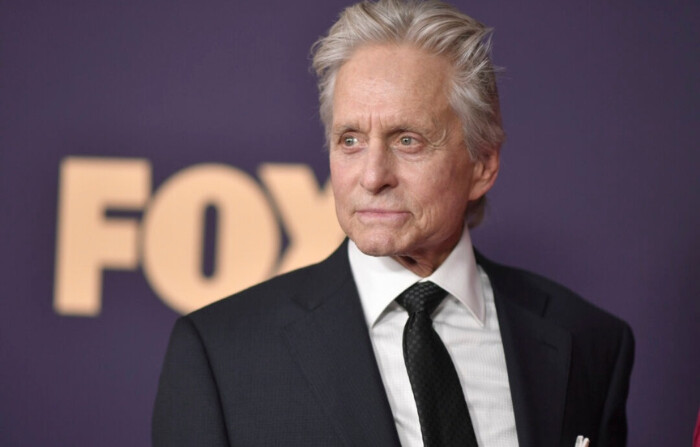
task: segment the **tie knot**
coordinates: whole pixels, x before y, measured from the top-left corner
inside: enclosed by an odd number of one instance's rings
[[[407,310],[410,315],[421,312],[424,312],[430,315],[445,297],[447,292],[434,283],[429,281],[416,283],[403,292],[396,300],[399,304]]]

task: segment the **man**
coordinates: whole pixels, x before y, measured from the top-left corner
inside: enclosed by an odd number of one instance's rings
[[[384,445],[574,446],[579,436],[587,436],[594,447],[626,444],[625,404],[633,354],[633,340],[629,326],[546,279],[490,262],[472,249],[468,228],[477,224],[483,212],[484,198],[496,179],[503,135],[485,27],[441,2],[405,3],[390,0],[351,6],[315,47],[314,66],[320,78],[321,116],[325,124],[338,221],[349,238],[326,261],[273,279],[179,319],[172,333],[154,410],[153,437],[155,446],[319,445]]]

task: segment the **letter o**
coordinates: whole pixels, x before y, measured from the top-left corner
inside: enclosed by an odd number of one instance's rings
[[[158,189],[144,215],[142,235],[142,255],[144,272],[152,288],[167,305],[183,315],[223,297],[241,290],[267,278],[272,272],[280,250],[280,236],[275,217],[265,196],[254,179],[239,169],[221,164],[201,164],[184,169],[171,177]],[[216,206],[218,218],[215,253],[216,265],[212,276],[206,278],[202,272],[205,212],[208,206]]]

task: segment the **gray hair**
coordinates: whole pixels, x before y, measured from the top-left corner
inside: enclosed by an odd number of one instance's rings
[[[332,104],[336,75],[341,66],[350,59],[355,50],[364,45],[380,43],[409,44],[433,54],[445,56],[454,67],[450,97],[450,105],[461,120],[465,144],[473,160],[484,160],[499,150],[505,136],[502,127],[495,72],[490,59],[490,29],[446,3],[432,0],[424,1],[380,0],[376,2],[364,1],[346,8],[326,36],[319,39],[312,47],[313,67],[318,77],[321,120],[324,125],[328,144],[332,122]],[[478,225],[484,214],[485,196],[469,204],[467,215],[470,228]]]

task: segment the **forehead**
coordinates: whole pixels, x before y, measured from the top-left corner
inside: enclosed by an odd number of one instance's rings
[[[418,120],[431,122],[440,119],[442,115],[450,110],[447,92],[451,74],[451,65],[445,57],[432,54],[408,45],[381,44],[364,46],[356,50],[349,60],[341,67],[337,74],[333,99],[333,125],[339,125],[346,121],[364,121],[377,119],[392,121]]]

